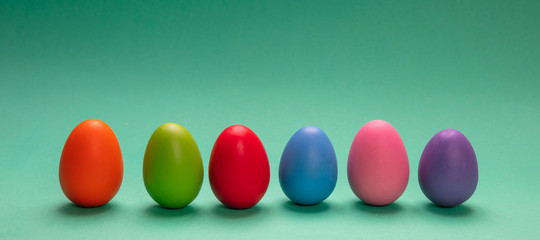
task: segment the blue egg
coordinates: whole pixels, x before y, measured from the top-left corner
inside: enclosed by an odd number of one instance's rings
[[[337,180],[337,162],[334,149],[327,135],[319,128],[312,126],[307,126],[299,130],[291,137],[284,150],[281,159],[279,169],[279,178],[281,187],[286,196],[296,204],[305,205],[313,205],[321,202],[327,198],[334,190]]]

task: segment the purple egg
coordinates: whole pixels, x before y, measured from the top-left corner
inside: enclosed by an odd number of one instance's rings
[[[453,207],[462,203],[469,199],[473,194],[476,188],[478,181],[478,168],[476,156],[472,146],[466,137],[459,131],[452,129],[447,129],[439,132],[428,142],[420,158],[418,175],[420,186],[426,197],[436,204],[443,207]]]

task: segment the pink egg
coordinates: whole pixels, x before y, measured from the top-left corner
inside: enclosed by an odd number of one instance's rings
[[[347,169],[349,184],[356,196],[366,203],[372,205],[386,205],[391,203],[398,199],[407,187],[409,176],[409,165],[407,153],[401,137],[391,124],[382,120],[373,120],[364,125],[358,132],[354,139],[350,150]]]

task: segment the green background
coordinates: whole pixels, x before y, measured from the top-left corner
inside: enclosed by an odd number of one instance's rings
[[[0,238],[152,238],[156,236],[187,239],[201,238],[220,239],[337,238],[364,239],[421,238],[528,239],[539,236],[538,173],[540,78],[540,1],[169,1],[15,1],[1,0],[0,10]],[[125,167],[123,184],[115,198],[103,208],[78,209],[65,198],[58,183],[58,162],[67,136],[78,123],[89,118],[101,119],[113,128],[121,145]],[[385,208],[362,205],[349,188],[346,176],[346,161],[351,142],[362,125],[373,119],[385,119],[398,130],[408,151],[411,175],[408,188],[399,200]],[[189,130],[199,145],[205,168],[205,179],[199,196],[185,209],[172,211],[159,208],[146,193],[142,178],[142,162],[146,144],[155,128],[166,122],[176,122]],[[271,181],[266,195],[255,208],[240,211],[226,209],[214,197],[208,184],[207,167],[212,145],[221,131],[231,124],[243,124],[256,131],[267,150],[271,168]],[[469,201],[457,208],[443,209],[433,206],[421,192],[417,179],[418,161],[426,143],[434,134],[445,128],[456,128],[468,137],[476,151],[480,173],[477,191]],[[324,203],[309,208],[292,205],[280,189],[277,172],[282,149],[295,131],[306,125],[314,125],[323,129],[332,141],[338,158],[339,178],[335,191]]]

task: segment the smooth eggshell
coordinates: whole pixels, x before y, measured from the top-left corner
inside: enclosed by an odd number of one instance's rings
[[[204,172],[201,156],[197,145],[191,134],[183,127],[175,123],[166,123],[157,128],[149,139],[145,153],[143,165],[143,178],[147,192],[160,205],[167,208],[181,208],[186,206],[194,200],[198,194],[202,184]]]
[[[220,134],[215,143],[210,157],[209,168],[209,177],[211,188],[217,199],[230,208],[243,209],[252,207],[260,201],[266,192],[269,183],[270,173],[268,158],[263,145],[255,133],[245,126],[239,125],[234,125],[227,128]]]
[[[121,150],[115,134],[107,124],[99,120],[93,119],[89,119],[76,126],[69,136],[64,146],[60,160],[59,171],[59,178],[61,187],[67,198],[77,205],[84,207],[95,207],[103,205],[110,201],[116,194],[121,186],[123,175],[123,164]]]
[[[288,142],[283,152],[280,163],[279,170],[279,178],[281,187],[286,196],[296,204],[305,205],[313,205],[321,202],[327,198],[333,191],[335,187],[337,179],[337,161],[333,146],[325,133],[319,128],[312,126],[307,126],[297,131]]]
[[[419,164],[418,175],[420,186],[426,197],[436,204],[443,207],[452,207],[461,204],[470,198],[475,191],[478,181],[478,168],[476,156],[472,146],[468,140],[459,130],[447,129],[441,131],[431,138],[424,149]]]
[[[400,197],[407,187],[409,176],[409,164],[406,149],[400,136],[393,126],[387,122],[382,120],[375,120],[367,123],[359,130],[354,139],[349,154],[347,169],[349,184],[356,196],[366,203],[372,205],[386,205],[392,203]]]

